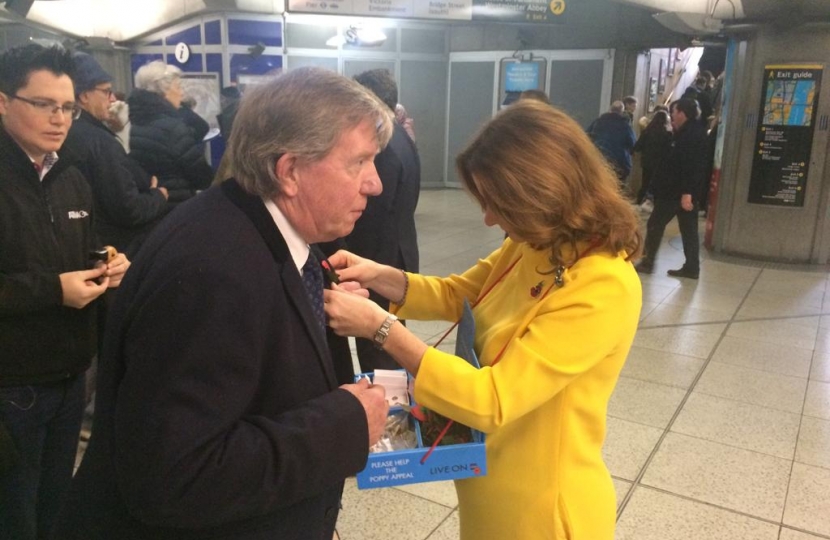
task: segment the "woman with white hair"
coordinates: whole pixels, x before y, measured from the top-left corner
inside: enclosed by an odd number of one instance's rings
[[[182,102],[181,69],[158,60],[140,67],[135,76],[135,89],[129,98],[129,115],[132,126],[130,137],[130,155],[147,171],[158,178],[159,185],[168,189],[171,202],[181,201],[193,196],[196,192],[209,186],[213,177],[212,169],[205,159],[203,145],[181,117],[178,110]]]

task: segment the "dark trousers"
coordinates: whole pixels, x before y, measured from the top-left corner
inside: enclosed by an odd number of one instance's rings
[[[638,191],[635,202],[639,205],[643,203],[645,199],[649,196],[650,191],[650,187],[653,175],[653,168],[649,167],[643,166],[642,171],[642,183]]]
[[[0,387],[0,418],[17,449],[18,461],[0,477],[0,540],[41,540],[49,538],[54,520],[64,500],[71,482],[85,402],[85,378],[82,374],[64,381],[49,384],[14,387]]]
[[[691,211],[682,210],[679,200],[672,200],[654,199],[654,209],[648,220],[644,250],[644,259],[653,265],[666,227],[673,217],[677,217],[682,240],[684,254],[687,259],[683,267],[693,272],[699,272],[699,251],[698,216],[696,208]]]

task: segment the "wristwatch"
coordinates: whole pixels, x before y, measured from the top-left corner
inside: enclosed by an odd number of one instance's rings
[[[389,335],[391,327],[399,318],[392,314],[389,314],[376,332],[373,339],[375,347],[379,349],[382,349]]]

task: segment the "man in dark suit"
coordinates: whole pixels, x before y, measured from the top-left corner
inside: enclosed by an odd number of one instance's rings
[[[656,171],[651,185],[654,196],[654,209],[647,223],[643,257],[636,266],[638,273],[653,274],[656,257],[666,226],[676,216],[678,221],[686,263],[681,268],[668,270],[668,276],[698,279],[700,268],[698,225],[698,199],[706,172],[706,151],[707,143],[705,127],[698,120],[699,106],[693,99],[683,98],[671,104],[670,111],[673,130],[673,142],[669,153]]]
[[[347,249],[360,256],[410,272],[419,272],[419,256],[414,215],[420,194],[420,161],[415,145],[402,126],[395,122],[392,138],[386,148],[375,157],[375,164],[383,186],[381,196],[370,199],[365,211],[352,232],[346,239]],[[384,68],[364,72],[356,76],[355,80],[372,91],[394,113],[398,98],[398,91],[396,83],[390,72]],[[386,353],[374,346],[371,340],[356,338],[356,345],[361,371],[368,372],[377,369],[400,369],[399,365]],[[389,301],[373,292],[370,298],[385,310],[389,310]]]
[[[380,438],[388,411],[383,389],[366,383],[338,385],[324,333],[322,272],[308,245],[348,235],[369,198],[382,190],[372,159],[391,136],[391,119],[373,97],[355,82],[322,69],[295,69],[248,92],[240,108],[229,147],[237,176],[181,205],[146,241],[122,287],[112,311],[101,364],[92,437],[60,521],[56,539],[164,539],[331,540],[345,478],[364,468],[369,447]]]

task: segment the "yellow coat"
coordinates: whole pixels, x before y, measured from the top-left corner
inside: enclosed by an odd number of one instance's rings
[[[552,270],[547,254],[507,239],[503,246],[463,274],[442,278],[409,275],[410,283],[405,305],[397,313],[403,318],[456,320],[460,315],[463,297],[472,301],[518,259],[522,259],[473,311],[476,322],[475,348],[482,366],[480,371],[454,356],[429,347],[422,360],[415,383],[415,401],[486,434],[488,476],[457,481],[462,540],[613,540],[616,508],[613,483],[601,455],[606,429],[606,407],[637,330],[642,298],[640,279],[625,257],[601,252],[588,253],[564,273],[564,286],[552,288],[545,298],[534,297],[530,290],[542,282],[542,295],[553,282],[554,276],[537,272]],[[506,344],[506,348],[497,366],[489,367]]]

